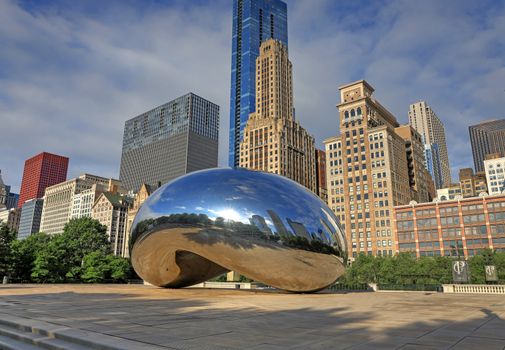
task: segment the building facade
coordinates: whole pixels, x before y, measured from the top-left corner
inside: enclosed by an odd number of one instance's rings
[[[431,202],[436,196],[435,186],[432,178],[425,166],[424,147],[421,135],[410,125],[403,125],[395,128],[395,132],[405,140],[405,153],[407,160],[409,183],[411,191],[411,199],[417,202]]]
[[[461,191],[461,195],[465,198],[474,197],[479,195],[482,193],[487,193],[487,187],[486,176],[484,172],[479,172],[475,175],[472,168],[462,168],[459,172],[459,178]]]
[[[256,100],[256,60],[259,55],[261,42],[271,38],[276,39],[288,46],[287,5],[281,0],[233,0],[232,48],[231,77],[230,107],[229,166],[234,167],[239,166],[240,160],[239,152],[240,144],[243,138],[243,131],[250,114],[255,112]]]
[[[91,189],[93,185],[98,184],[106,187],[110,184],[110,179],[88,174],[83,174],[77,178],[69,180],[59,184],[48,187],[45,192],[40,228],[40,231],[49,234],[55,234],[63,232],[64,225],[72,218],[74,204],[74,198],[84,191]]]
[[[316,160],[316,182],[317,194],[326,204],[328,200],[328,196],[326,180],[326,153],[324,150],[316,149],[315,162]]]
[[[459,199],[463,198],[460,184],[458,183],[454,183],[447,187],[441,189],[437,189],[437,199],[440,201]]]
[[[18,207],[19,195],[19,194],[14,193],[10,192],[10,186],[6,186],[8,192],[6,200],[6,205],[7,209],[16,208]]]
[[[50,186],[66,181],[69,159],[69,158],[62,156],[43,152],[25,161],[19,199],[18,204],[18,208],[21,208],[25,201],[32,199],[43,197],[45,189]]]
[[[316,193],[315,152],[314,138],[294,119],[292,74],[292,66],[289,60],[287,47],[279,40],[270,39],[261,43],[260,54],[256,61],[256,111],[250,115],[244,130],[244,136],[240,146],[240,166],[249,169],[274,173],[290,178]]]
[[[91,217],[107,227],[107,234],[111,245],[112,251],[114,255],[123,256],[124,245],[127,238],[126,233],[127,219],[128,209],[132,202],[132,198],[116,192],[102,192],[92,207],[92,212]]]
[[[422,137],[423,142],[425,146],[425,157],[426,167],[431,173],[437,189],[442,188],[451,184],[451,176],[448,153],[444,126],[442,122],[429,105],[424,101],[420,101],[410,105],[409,112],[409,124],[415,128]]]
[[[0,210],[0,221],[1,223],[5,223],[8,228],[17,232],[18,232],[19,228],[20,217],[21,213],[21,209],[17,208],[12,208],[10,209],[6,209]]]
[[[132,204],[128,210],[127,217],[126,230],[122,254],[122,256],[128,258],[130,257],[129,252],[129,241],[131,234],[131,229],[136,215],[141,206],[150,195],[154,192],[154,188],[147,184],[143,184],[140,188],[138,192],[135,194],[133,199]]]
[[[418,256],[454,256],[458,255],[467,257],[475,255],[484,248],[488,248],[498,251],[505,251],[505,195],[497,196],[482,196],[457,200],[433,202],[413,205],[399,206],[394,208],[395,218],[395,234],[397,238],[399,252],[410,252]]]
[[[411,185],[409,178],[409,166],[406,154],[406,141],[394,130],[400,126],[395,117],[372,96],[374,89],[366,81],[362,80],[339,87],[341,101],[338,105],[341,135],[324,140],[327,157],[327,174],[328,204],[340,220],[342,228],[345,228],[350,258],[361,253],[372,255],[393,255],[395,250],[393,234],[393,206],[407,204],[412,200]],[[419,183],[415,182],[418,187],[426,187],[419,178]]]
[[[126,194],[127,191],[123,189],[120,181],[113,179],[109,179],[107,186],[101,180],[91,186],[91,188],[85,190],[73,196],[72,210],[71,219],[75,219],[83,217],[92,217],[92,208],[96,200],[97,200],[101,193],[108,191],[114,193],[121,192],[119,193]]]
[[[24,239],[35,233],[40,232],[40,224],[42,215],[43,203],[43,199],[30,199],[24,203],[22,207],[21,212],[18,234],[18,239]]]
[[[163,184],[177,177],[193,171],[209,168],[217,167],[218,153],[219,113],[219,106],[192,93],[189,93],[174,100],[129,120],[125,122],[120,172],[120,179],[124,187],[129,190],[137,191],[144,182],[151,185]]]
[[[0,210],[5,209],[7,208],[6,203],[7,205],[8,191],[8,186],[5,185],[2,178],[1,173],[1,169],[0,171]]]
[[[483,122],[469,127],[469,131],[475,170],[478,172],[484,171],[484,160],[486,159],[486,155],[494,153],[498,153],[505,154],[505,119],[495,120]]]
[[[490,195],[494,195],[501,194],[505,193],[505,157],[494,156],[488,156],[488,159],[484,160],[485,176]]]

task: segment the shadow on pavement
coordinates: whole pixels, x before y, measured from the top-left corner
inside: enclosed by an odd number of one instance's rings
[[[169,348],[186,349],[375,349],[495,349],[505,349],[505,301],[502,296],[474,296],[421,293],[406,293],[286,294],[273,291],[232,291],[193,289],[175,290],[141,286],[50,286],[50,293],[36,293],[45,286],[31,286],[31,291],[22,286],[0,287],[0,315],[10,315],[38,320],[72,328],[91,331]]]

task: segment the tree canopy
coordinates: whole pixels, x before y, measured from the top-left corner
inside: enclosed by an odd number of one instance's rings
[[[452,273],[451,268],[454,257],[424,257],[416,258],[408,253],[402,253],[395,256],[370,256],[363,254],[359,255],[339,281],[348,284],[376,283],[381,284],[410,285],[415,284],[422,285],[452,283]],[[494,252],[489,249],[484,249],[481,253],[468,259],[470,270],[470,282],[478,284],[486,283],[485,276],[485,265],[495,265],[498,272],[498,277],[501,283],[505,282],[505,253],[500,253]]]
[[[118,282],[125,282],[134,275],[129,260],[112,255],[106,227],[97,221],[90,218],[82,218],[69,221],[61,234],[49,235],[42,233],[36,233],[22,240],[15,239],[15,234],[8,230],[5,225],[0,226],[0,276],[7,275],[16,281],[27,282],[51,283],[58,282],[90,282],[94,283],[107,281]]]

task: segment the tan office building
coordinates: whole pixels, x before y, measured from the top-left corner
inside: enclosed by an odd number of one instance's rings
[[[444,126],[442,122],[429,105],[424,101],[420,101],[410,105],[409,112],[409,122],[421,135],[427,153],[425,157],[426,159],[426,167],[432,171],[433,178],[437,189],[451,185],[451,174]]]
[[[44,201],[41,220],[40,231],[49,234],[53,234],[62,233],[65,224],[72,218],[74,206],[78,201],[73,201],[81,192],[92,189],[95,184],[107,187],[110,185],[110,179],[88,174],[83,174],[78,177],[46,188],[45,190]]]
[[[375,255],[393,255],[396,251],[393,233],[393,206],[407,204],[412,200],[413,192],[424,199],[428,194],[430,185],[424,183],[425,177],[418,164],[421,160],[415,134],[409,129],[402,129],[394,116],[372,96],[374,89],[366,81],[362,80],[339,87],[341,103],[337,105],[339,111],[341,135],[326,140],[328,204],[339,218],[342,226],[345,230],[349,248],[349,256],[355,256],[360,253]],[[409,163],[413,169],[409,174]],[[410,146],[405,139],[410,140]],[[408,154],[410,148],[410,161]]]
[[[465,198],[474,197],[479,195],[482,193],[487,193],[488,189],[487,188],[486,176],[485,172],[479,172],[475,174],[474,173],[472,168],[463,168],[459,170],[459,178],[461,191],[461,195]]]
[[[132,197],[115,192],[102,192],[92,207],[92,212],[91,217],[107,227],[107,233],[111,246],[113,255],[124,256],[124,245],[127,238],[127,233],[126,235],[128,209],[133,201]]]
[[[250,115],[244,131],[243,139],[240,144],[240,167],[283,175],[301,184],[317,194],[316,181],[314,138],[294,119],[293,98],[292,65],[289,60],[287,47],[277,40],[269,39],[260,45],[260,54],[256,61],[256,111]]]
[[[21,209],[19,208],[12,208],[10,209],[0,209],[0,223],[4,223],[9,229],[18,232],[21,214]]]
[[[485,196],[446,201],[394,207],[395,219],[394,226],[400,252],[413,252],[417,257],[424,256],[453,256],[458,255],[467,257],[475,255],[484,248],[490,248],[497,251],[505,251],[505,195]]]

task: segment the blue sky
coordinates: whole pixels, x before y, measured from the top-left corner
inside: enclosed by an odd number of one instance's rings
[[[69,178],[85,172],[118,178],[124,121],[191,90],[221,106],[220,165],[225,167],[227,158],[231,47],[231,0],[187,1],[28,1],[0,0],[0,116],[2,135],[0,139],[0,167],[5,182],[19,190],[24,159],[43,151],[70,156]],[[453,178],[457,178],[457,169],[473,165],[467,127],[482,120],[505,118],[505,2],[453,0],[435,1],[376,1],[288,0],[289,49],[294,73],[294,98],[297,117],[322,147],[322,140],[339,133],[336,105],[339,101],[338,86],[359,79],[366,79],[375,89],[376,98],[403,123],[407,122],[408,105],[422,99],[428,102],[445,124]]]

